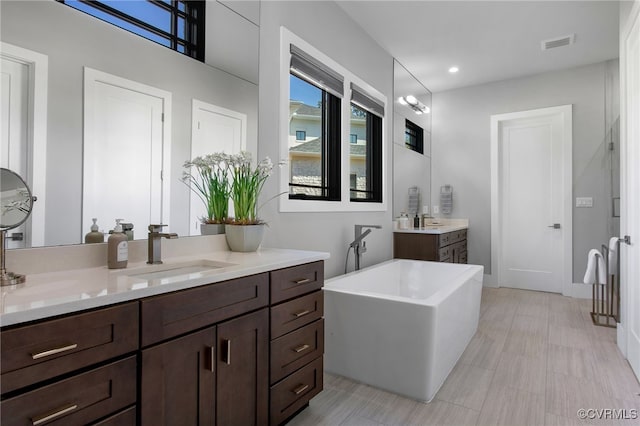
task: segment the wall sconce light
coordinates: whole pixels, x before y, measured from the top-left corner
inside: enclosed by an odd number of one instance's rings
[[[415,113],[419,115],[429,113],[431,108],[423,104],[412,95],[406,95],[408,96],[398,98],[398,102],[403,105],[410,107]]]

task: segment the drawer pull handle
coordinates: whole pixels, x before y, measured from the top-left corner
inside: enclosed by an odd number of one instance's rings
[[[300,284],[304,284],[312,281],[308,278],[299,278],[301,279],[294,280],[294,283],[298,285]]]
[[[300,311],[292,314],[294,315],[294,316],[298,318],[306,315],[310,313],[310,311],[308,310],[302,310],[304,311]]]
[[[224,362],[228,365],[232,364],[231,363],[231,340],[229,339],[225,339],[224,342],[225,351],[224,352],[223,362]]]
[[[296,395],[299,395],[309,388],[309,385],[301,385],[291,391]]]
[[[78,405],[74,404],[57,410],[49,414],[39,416],[32,418],[32,422],[33,426],[37,426],[44,423],[71,412],[77,409]]]
[[[32,359],[35,360],[49,356],[75,349],[79,345],[75,344],[71,344],[71,345],[66,346],[49,350],[41,352],[34,354],[32,354]]]
[[[303,352],[304,351],[310,348],[310,345],[306,344],[304,344],[298,347],[294,348],[293,347],[293,351],[297,353]]]

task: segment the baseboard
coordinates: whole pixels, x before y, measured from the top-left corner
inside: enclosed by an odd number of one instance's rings
[[[622,354],[625,358],[626,360],[627,356],[627,342],[626,340],[627,336],[626,331],[622,323],[617,323],[617,345]]]
[[[592,298],[592,285],[580,283],[571,283],[568,290],[568,294],[563,295],[575,298],[590,299]]]
[[[485,287],[496,288],[500,287],[495,282],[493,278],[495,278],[490,274],[484,274],[483,277],[483,286]]]

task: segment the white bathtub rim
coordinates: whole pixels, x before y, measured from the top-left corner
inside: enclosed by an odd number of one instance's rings
[[[458,288],[455,285],[443,287],[425,299],[412,299],[412,298],[359,290],[358,291],[331,286],[332,282],[342,280],[388,264],[394,263],[409,262],[432,263],[440,265],[449,265],[445,263],[404,259],[393,259],[372,265],[358,271],[353,271],[347,274],[337,276],[326,280],[323,288],[325,292],[328,291],[386,300],[391,300],[399,302],[425,306],[436,306]],[[473,278],[474,275],[480,272],[480,281],[482,285],[484,267],[482,265],[464,264],[450,264],[458,268],[465,265],[469,267],[456,276],[456,282],[464,282]]]

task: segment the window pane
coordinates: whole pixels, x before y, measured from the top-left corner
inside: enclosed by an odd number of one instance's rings
[[[102,0],[103,3],[130,16],[140,20],[166,32],[171,33],[171,13],[167,10],[148,1],[132,0]]]
[[[177,37],[186,40],[185,25],[185,19],[179,17],[177,20]]]
[[[65,4],[89,14],[100,19],[110,23],[148,39],[156,42],[168,47],[170,47],[170,41],[156,34],[141,28],[122,19],[102,11],[82,2],[75,0],[66,0]]]
[[[351,178],[350,182],[350,199],[365,199],[369,198],[369,190],[367,171],[367,116],[368,112],[351,103],[350,133],[351,137],[349,142],[350,154],[350,174]]]
[[[290,75],[290,108],[289,139],[288,143],[289,155],[290,194],[303,194],[309,196],[320,197],[324,195],[323,163],[323,139],[322,111],[324,107],[323,100],[323,91],[317,87],[293,75]],[[303,133],[305,137],[301,139],[297,138]]]

